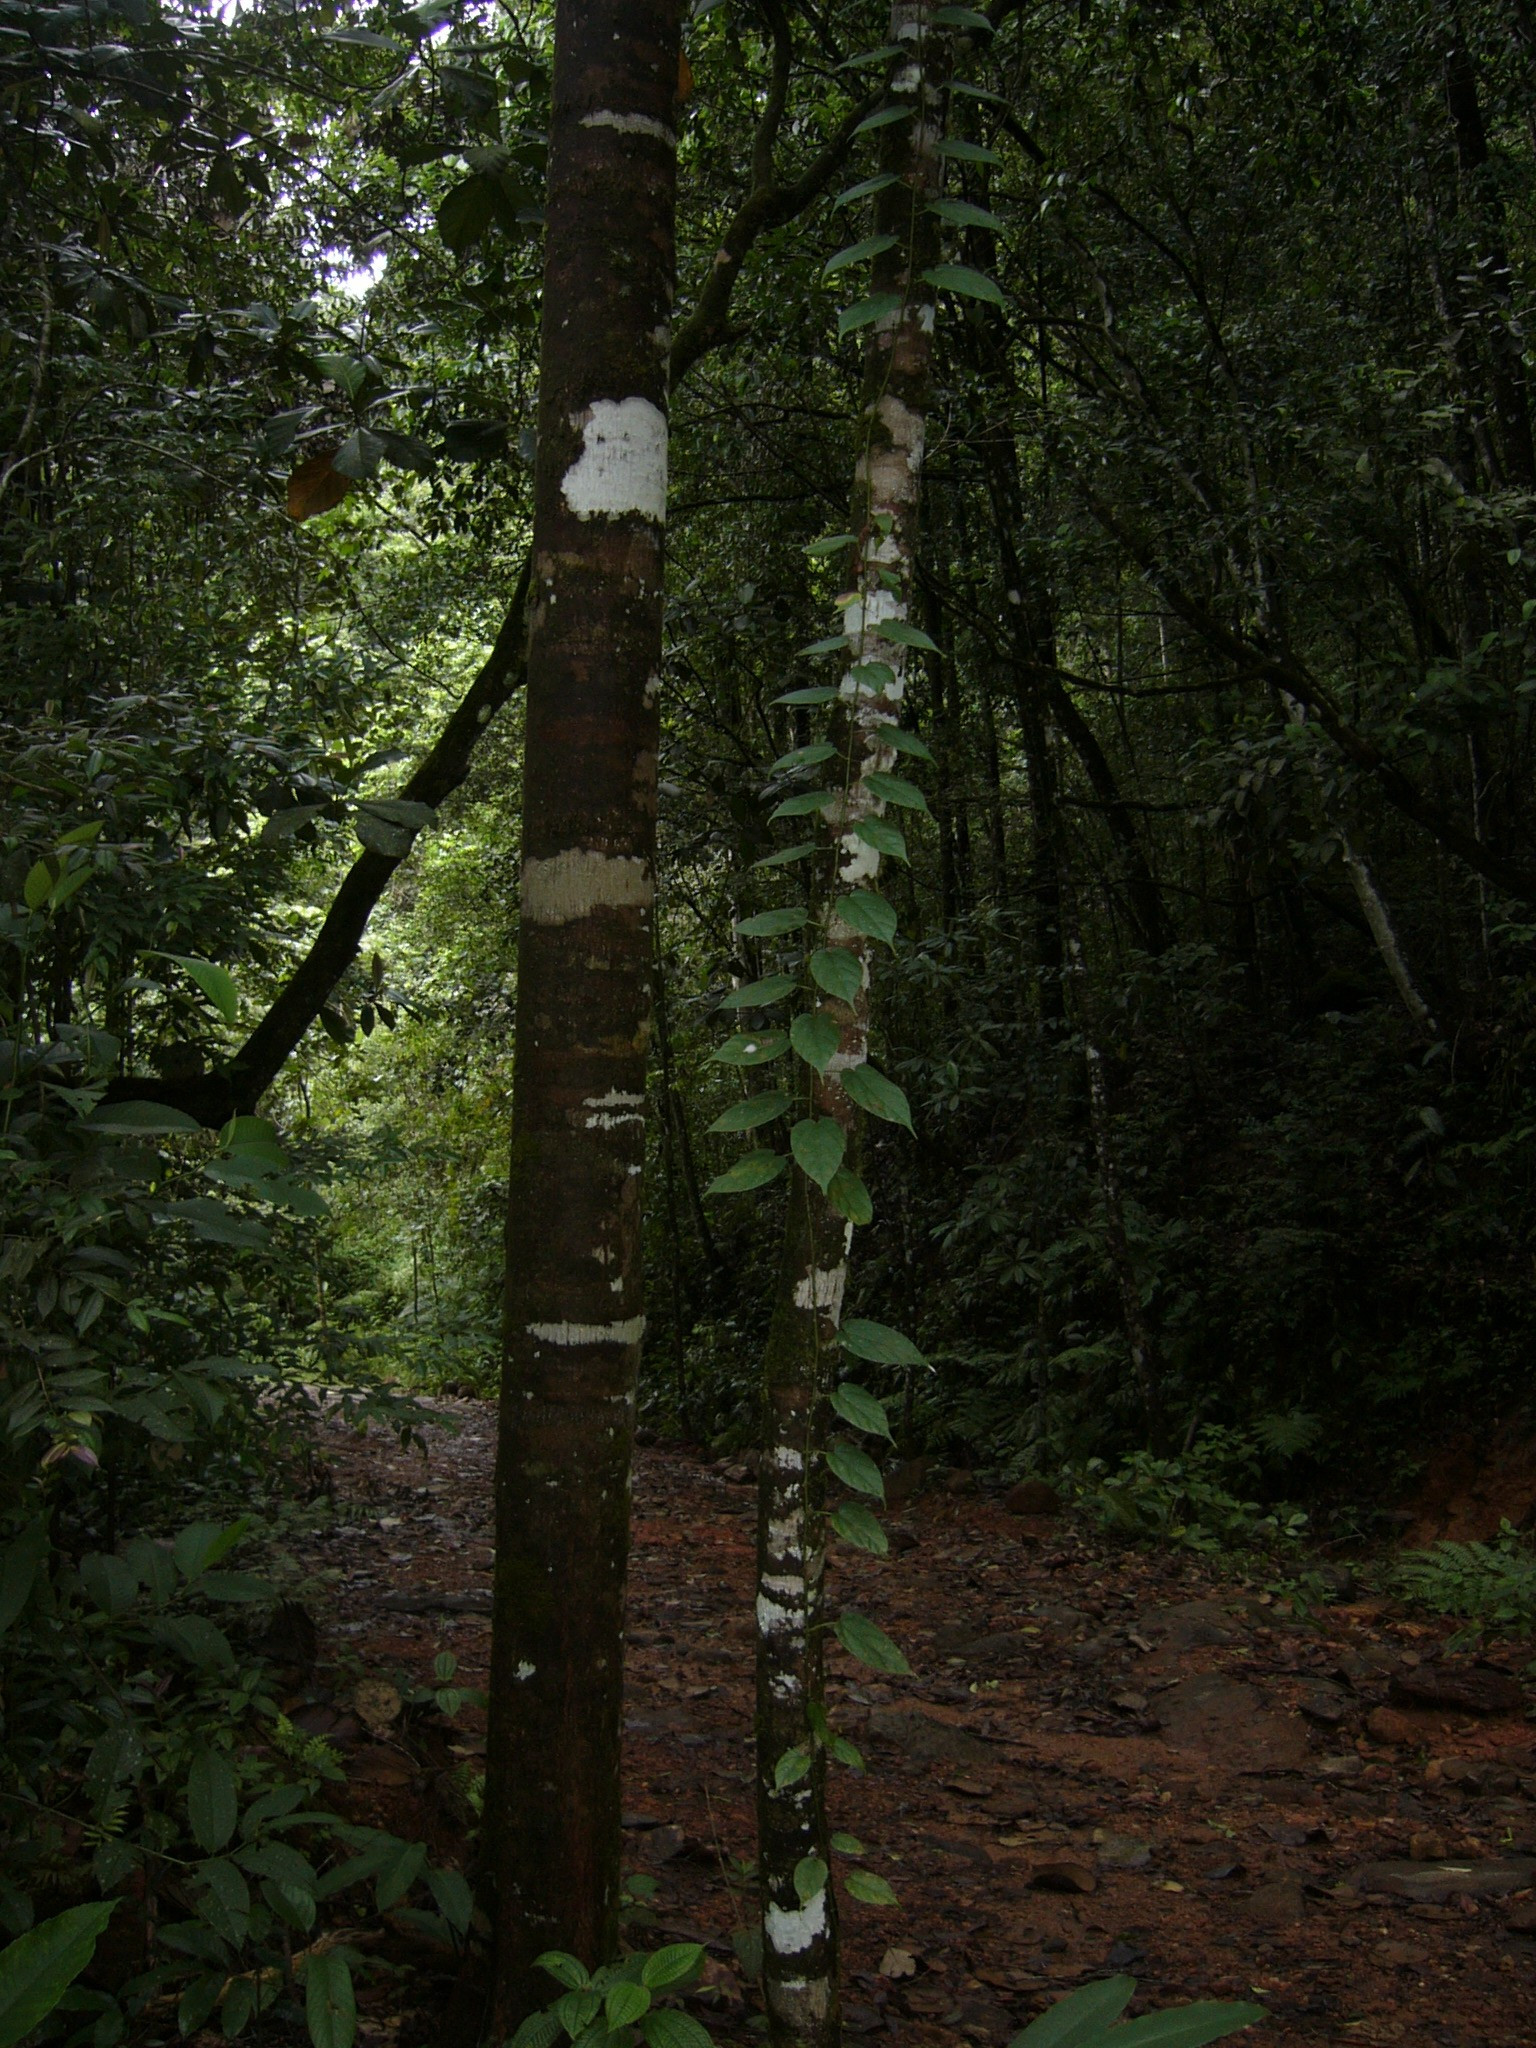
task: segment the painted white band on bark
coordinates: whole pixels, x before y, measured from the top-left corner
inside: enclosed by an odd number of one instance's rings
[[[633,1345],[641,1341],[645,1327],[644,1315],[622,1321],[606,1324],[583,1324],[568,1322],[549,1324],[530,1324],[526,1326],[527,1334],[541,1342],[570,1347],[600,1344]]]
[[[644,134],[674,147],[676,139],[674,131],[658,119],[640,113],[621,113],[605,110],[599,110],[582,117],[579,125],[588,128],[608,128],[624,134]]]
[[[648,862],[637,856],[611,856],[591,848],[572,848],[549,858],[525,860],[522,873],[521,916],[538,925],[559,925],[573,922],[603,909],[648,909],[654,901],[654,881]]]
[[[666,519],[668,432],[666,416],[646,398],[635,396],[618,401],[598,400],[571,421],[583,430],[583,450],[563,478],[562,494],[569,509],[579,518],[638,516],[662,525]]]
[[[787,1910],[769,1902],[764,1915],[764,1934],[768,1947],[777,1955],[796,1955],[808,1949],[827,1930],[826,1895],[824,1887],[799,1909]]]
[[[795,1306],[803,1310],[828,1309],[835,1322],[840,1311],[847,1277],[846,1264],[830,1269],[814,1269],[797,1282],[794,1296]]]

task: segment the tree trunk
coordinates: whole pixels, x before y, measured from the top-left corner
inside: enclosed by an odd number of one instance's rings
[[[771,2042],[780,2048],[834,2048],[839,2036],[836,1910],[826,1812],[822,1645],[825,1554],[821,1459],[852,1231],[847,1206],[796,1168],[792,1182],[779,1290],[767,1352],[758,1534],[757,1762],[764,1989]],[[874,264],[873,292],[894,294],[900,306],[869,328],[861,406],[861,452],[855,468],[852,519],[857,555],[843,629],[853,667],[843,681],[837,724],[844,788],[826,817],[834,885],[820,919],[819,946],[857,962],[857,994],[820,997],[818,1015],[836,1024],[838,1044],[822,1070],[809,1069],[809,1112],[852,1138],[856,1111],[842,1078],[866,1060],[870,1012],[867,937],[838,889],[872,890],[881,855],[856,829],[885,811],[875,778],[897,766],[899,756],[880,731],[899,720],[909,648],[880,636],[883,624],[908,620],[912,595],[935,298],[921,274],[937,257],[937,221],[925,208],[939,187],[942,90],[928,0],[894,0],[889,39],[911,55],[896,62],[890,96],[912,107],[911,119],[885,128],[881,167],[896,179],[877,200],[876,228],[896,241]],[[811,1760],[804,1776],[786,1774],[785,1759],[798,1750]],[[809,1859],[824,1875],[812,1888],[796,1884]]]
[[[557,8],[531,589],[512,1153],[509,1179],[505,1343],[496,1476],[496,1570],[485,1818],[495,1889],[497,2039],[551,1992],[532,1962],[553,1947],[598,1965],[617,1954],[623,1625],[636,1371],[643,1328],[640,1207],[649,1008],[667,445],[667,358],[674,267],[675,99],[679,62],[678,0],[591,0]]]

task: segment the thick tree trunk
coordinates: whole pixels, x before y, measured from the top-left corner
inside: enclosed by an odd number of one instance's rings
[[[496,1572],[485,1820],[495,1885],[497,2038],[551,1991],[531,1967],[542,1950],[564,1948],[597,1965],[617,1953],[623,1623],[636,1369],[643,1326],[640,1207],[651,967],[657,728],[667,467],[667,363],[674,266],[675,98],[679,58],[679,0],[590,0],[557,8],[531,592],[512,1154],[509,1182],[505,1346],[496,1478]]]
[[[764,1988],[771,2042],[783,2048],[834,2048],[839,2036],[836,1902],[829,1875],[808,1891],[795,1880],[810,1858],[828,1872],[832,1862],[826,1817],[822,1644],[825,1543],[821,1509],[821,1458],[852,1229],[827,1193],[795,1169],[778,1297],[765,1364],[765,1406],[758,1531],[758,1804]],[[851,1142],[856,1114],[841,1077],[865,1061],[870,1017],[867,936],[839,913],[838,890],[872,888],[881,856],[855,829],[885,809],[873,778],[896,767],[899,757],[880,731],[900,720],[909,649],[879,635],[883,623],[907,619],[912,598],[934,309],[933,291],[921,276],[937,255],[937,221],[925,208],[939,188],[942,91],[928,0],[894,0],[889,39],[911,54],[894,65],[892,100],[912,106],[909,120],[886,128],[881,167],[895,178],[877,200],[877,229],[894,237],[894,246],[876,260],[872,290],[896,295],[900,307],[874,324],[866,355],[852,522],[858,555],[843,624],[851,664],[885,663],[883,671],[845,677],[838,715],[844,790],[827,817],[834,885],[820,920],[819,946],[844,952],[858,962],[858,992],[851,1001],[824,995],[818,1007],[838,1027],[838,1044],[823,1074],[810,1070],[809,1113],[836,1122]],[[798,1779],[785,1773],[783,1760],[796,1750],[808,1753],[812,1768]]]

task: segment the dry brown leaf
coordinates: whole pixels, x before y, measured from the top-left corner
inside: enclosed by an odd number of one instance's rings
[[[296,521],[303,521],[333,509],[343,501],[351,489],[351,480],[334,470],[331,454],[327,453],[309,458],[291,472],[288,483],[286,506],[288,516]]]

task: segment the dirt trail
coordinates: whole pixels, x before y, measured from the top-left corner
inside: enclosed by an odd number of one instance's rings
[[[876,1618],[907,1650],[917,1677],[882,1683],[834,1650],[834,1719],[865,1752],[868,1775],[839,1774],[835,1813],[900,1895],[895,1909],[844,1902],[848,2031],[912,2043],[1003,2043],[1050,1999],[1087,1978],[1124,1969],[1139,1979],[1138,2010],[1191,1997],[1254,1996],[1275,2016],[1249,2038],[1267,2048],[1346,2043],[1528,2048],[1536,2038],[1536,1793],[1536,1735],[1519,1678],[1534,1646],[1501,1646],[1487,1665],[1442,1653],[1447,1631],[1372,1603],[1333,1608],[1311,1623],[1217,1583],[1201,1562],[1115,1550],[1066,1521],[1023,1520],[984,1496],[923,1495],[892,1516],[893,1556],[838,1552],[834,1594]],[[684,1453],[650,1449],[639,1460],[629,1636],[626,1826],[631,1868],[656,1877],[656,1925],[711,1944],[710,1980],[696,2008],[722,2039],[746,2039],[755,2002],[730,1945],[748,1919],[737,1866],[752,1855],[750,1594],[753,1488]],[[434,1654],[452,1649],[466,1683],[484,1679],[488,1591],[493,1409],[468,1400],[439,1403],[461,1432],[433,1431],[430,1460],[328,1427],[339,1514],[300,1554],[321,1636],[320,1663],[293,1717],[344,1750],[355,1815],[428,1839],[448,1862],[463,1839],[462,1783],[480,1739],[419,1714],[371,1732],[351,1707],[360,1678],[429,1680]],[[431,2025],[387,1982],[364,2003],[364,2040],[409,2042],[437,2032],[443,1989],[420,1987]]]

